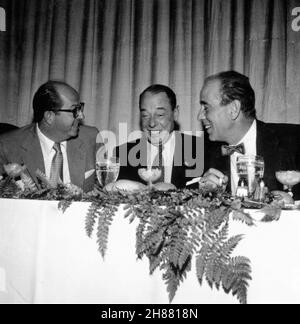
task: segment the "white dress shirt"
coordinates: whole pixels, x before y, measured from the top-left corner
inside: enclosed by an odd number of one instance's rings
[[[45,173],[45,174],[48,179],[50,178],[50,174],[52,162],[53,158],[55,154],[55,150],[53,149],[54,141],[51,140],[42,133],[37,124],[37,133],[41,146],[44,161]],[[68,162],[67,155],[67,142],[65,141],[60,143],[63,159],[63,182],[66,184],[71,182],[70,177]]]
[[[163,144],[163,161],[165,173],[165,177],[164,182],[169,183],[171,183],[172,170],[173,164],[174,155],[175,147],[175,132],[172,132],[171,136],[165,144]],[[155,146],[147,142],[147,165],[152,165],[158,153],[158,146]]]
[[[244,136],[236,145],[241,144],[239,143],[244,143],[245,151],[245,155],[257,155],[256,148],[257,128],[257,124],[255,119],[248,131]],[[230,156],[231,179],[231,191],[234,195],[236,191],[239,178],[238,177],[236,164],[237,160],[237,157],[242,155],[242,154],[235,152]]]

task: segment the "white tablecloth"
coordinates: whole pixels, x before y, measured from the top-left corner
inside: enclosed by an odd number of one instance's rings
[[[139,304],[157,304],[168,303],[168,295],[159,271],[150,276],[147,259],[136,261],[135,246],[135,224],[130,224],[124,216],[121,206],[110,228],[107,256],[104,261],[98,252],[95,235],[90,240],[85,233],[85,217],[89,203],[74,203],[64,214],[57,209],[57,202],[0,199],[0,303],[87,303],[110,304],[116,303]],[[300,303],[300,212],[284,212],[278,222],[270,223],[259,223],[253,228],[238,222],[231,222],[230,234],[246,234],[233,254],[247,256],[251,261],[253,279],[248,290],[248,303]],[[200,288],[193,268],[179,288],[173,302],[174,304],[229,303],[237,303],[236,298],[231,295],[226,295],[223,291],[211,290],[205,282]]]

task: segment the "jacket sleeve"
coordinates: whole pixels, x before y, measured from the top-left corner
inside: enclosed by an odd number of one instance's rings
[[[3,165],[7,164],[8,162],[7,158],[5,154],[5,148],[4,143],[1,137],[0,140],[0,175],[4,174],[5,173]]]

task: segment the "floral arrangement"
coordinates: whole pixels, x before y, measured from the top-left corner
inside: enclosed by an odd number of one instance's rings
[[[96,227],[97,242],[99,251],[104,259],[106,253],[110,226],[119,205],[123,204],[126,211],[125,217],[131,222],[138,219],[138,225],[136,233],[136,253],[138,258],[148,257],[150,264],[150,275],[157,269],[162,270],[162,277],[166,285],[171,303],[179,286],[184,280],[191,268],[192,258],[195,260],[197,276],[200,286],[206,281],[211,288],[222,289],[227,293],[231,293],[244,305],[247,301],[247,290],[251,277],[251,269],[250,260],[244,256],[233,256],[233,251],[242,239],[242,235],[229,237],[228,232],[230,218],[235,221],[240,221],[249,226],[253,226],[254,222],[250,215],[245,212],[243,208],[259,208],[266,214],[262,221],[271,221],[279,219],[281,210],[279,205],[270,198],[264,203],[253,202],[243,198],[233,198],[221,191],[204,188],[197,190],[173,190],[165,192],[159,192],[153,189],[132,193],[121,190],[114,192],[108,192],[99,188],[87,194],[75,186],[71,185],[66,186],[60,185],[56,188],[51,187],[44,175],[39,170],[36,175],[40,181],[39,187],[25,173],[26,168],[18,165],[8,165],[5,169],[8,176],[0,181],[0,198],[16,198],[58,200],[60,209],[64,211],[75,201],[86,201],[91,203],[86,216],[85,227],[86,233],[90,238]]]

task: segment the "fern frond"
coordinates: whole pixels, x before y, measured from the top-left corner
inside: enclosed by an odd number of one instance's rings
[[[244,235],[237,235],[228,239],[228,241],[224,243],[220,250],[220,254],[223,258],[227,260],[230,256],[233,251],[241,240],[242,240],[243,236]]]
[[[236,295],[240,303],[245,304],[247,303],[247,295],[248,281],[252,279],[251,276],[251,271],[250,260],[244,257],[238,256],[240,257],[231,258],[227,266],[224,270],[222,281],[223,288],[226,293],[228,293],[231,291],[234,296]]]
[[[174,229],[173,230],[170,237],[170,253],[169,257],[170,261],[174,266],[178,266],[181,267],[179,263],[180,263],[179,258],[180,260],[180,257],[183,252],[184,247],[186,243],[187,238],[187,234],[184,229],[177,226],[172,228]]]
[[[100,209],[97,210],[98,216],[97,237],[98,249],[104,259],[107,248],[109,232],[109,228],[112,222],[113,218],[115,214],[115,210],[109,206],[105,206],[107,207],[103,207],[100,211]]]
[[[214,284],[218,290],[219,288],[222,276],[223,265],[222,260],[218,258],[218,253],[214,252],[210,254],[210,255],[207,262],[205,275],[206,273],[206,279],[210,287],[213,288]]]
[[[249,226],[254,226],[255,224],[252,217],[251,218],[250,214],[246,213],[241,210],[233,210],[232,212],[232,216],[233,220],[241,221],[243,223],[247,224]]]
[[[202,285],[203,279],[204,273],[205,275],[207,261],[210,255],[210,253],[209,255],[210,250],[209,246],[206,244],[204,244],[201,249],[199,253],[196,257],[196,274],[200,285]]]
[[[35,183],[30,176],[25,173],[22,173],[21,175],[21,179],[24,185],[24,190],[34,191],[38,190],[38,189]]]
[[[262,208],[260,211],[261,212],[265,215],[264,216],[261,221],[264,222],[268,222],[277,221],[280,219],[281,213],[281,208],[278,206],[274,204],[275,205],[268,205]]]
[[[169,302],[171,303],[175,295],[180,283],[180,279],[179,278],[176,274],[176,270],[171,264],[163,275],[163,279],[165,282],[167,286],[167,290],[169,297]]]
[[[145,237],[145,231],[147,223],[147,220],[143,219],[141,219],[137,227],[136,234],[136,253],[138,257],[138,258],[142,258],[142,256],[144,252],[146,249],[144,245]]]
[[[85,229],[88,236],[89,237],[91,237],[94,227],[96,220],[99,214],[99,210],[102,208],[101,205],[95,202],[92,202],[89,207],[88,210],[85,220]]]
[[[18,193],[20,190],[19,186],[17,185],[15,180],[9,176],[8,177],[0,182],[0,197],[4,198],[9,197],[7,198],[12,198],[17,197]]]
[[[46,188],[51,189],[56,187],[49,181],[49,180],[43,172],[39,169],[37,169],[35,173],[37,178],[40,182],[43,188]]]
[[[62,200],[60,201],[59,201],[58,205],[58,209],[62,211],[64,214],[66,210],[71,206],[72,202],[71,200]]]
[[[214,210],[208,210],[210,211],[205,213],[207,214],[205,215],[207,222],[208,227],[211,228],[215,229],[220,227],[220,226],[223,222],[228,220],[230,212],[231,212],[230,208],[222,206],[221,206],[217,208],[212,209]]]

